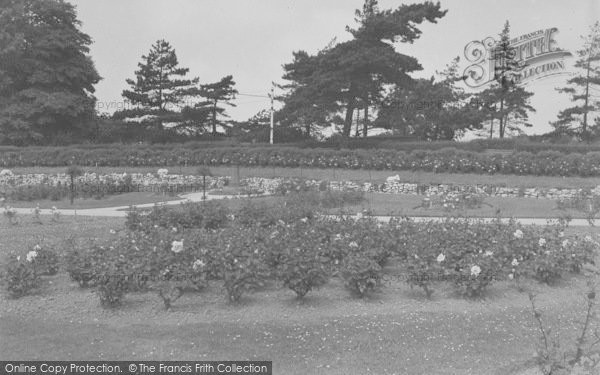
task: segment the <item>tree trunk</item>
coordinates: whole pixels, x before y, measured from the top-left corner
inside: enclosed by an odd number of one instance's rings
[[[352,102],[348,104],[346,111],[345,119],[342,134],[345,137],[349,137],[350,135],[353,116],[354,109],[354,105],[353,100]]]
[[[495,117],[491,116],[490,129],[490,139],[494,138],[493,137],[494,122],[494,118]]]
[[[364,109],[363,129],[363,137],[366,138],[368,134],[368,126],[369,122],[368,111],[368,105],[366,105]]]
[[[360,109],[357,109],[356,120],[355,133],[355,137],[357,138],[359,137],[359,133],[360,115]]]
[[[591,51],[591,47],[590,47],[588,55],[587,68],[586,87],[585,92],[585,96],[584,111],[582,129],[582,135],[585,140],[587,137],[587,129],[588,111],[589,95],[590,73]]]
[[[349,99],[347,104],[345,117],[342,135],[345,137],[349,137],[351,133],[352,122],[353,118],[354,110],[356,106],[356,99],[353,93],[354,89],[351,84],[349,91]]]
[[[217,125],[216,118],[217,113],[216,112],[216,101],[213,106],[212,113],[212,135],[215,136],[216,136],[217,132],[216,125]]]
[[[500,102],[500,107],[499,126],[499,136],[501,139],[504,138],[504,132],[506,124],[505,125],[505,120],[503,111],[504,107],[504,99],[501,99]]]

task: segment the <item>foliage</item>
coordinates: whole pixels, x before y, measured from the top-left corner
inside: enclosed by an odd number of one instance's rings
[[[244,293],[253,291],[263,286],[265,278],[269,276],[269,271],[261,260],[261,254],[264,254],[263,248],[265,244],[257,234],[254,228],[232,227],[224,230],[220,235],[218,240],[219,256],[218,262],[224,286],[227,292],[229,301],[234,302],[239,302]]]
[[[395,91],[385,99],[376,121],[376,125],[393,130],[399,134],[406,136],[412,135],[420,139],[433,140],[452,140],[462,135],[467,130],[481,128],[482,118],[481,111],[467,100],[469,95],[456,85],[464,78],[458,74],[459,57],[457,57],[440,74],[440,79],[417,79],[413,85],[397,87]]]
[[[359,254],[354,253],[344,258],[342,265],[341,275],[344,280],[344,285],[354,294],[362,298],[375,290],[380,285],[382,278],[382,267],[376,262],[369,258]]]
[[[116,112],[113,118],[120,119],[136,120],[147,126],[162,130],[165,122],[182,122],[181,111],[176,110],[183,104],[186,98],[198,93],[194,86],[198,81],[197,77],[191,80],[185,78],[190,69],[180,67],[175,51],[166,40],[158,40],[153,44],[149,53],[142,56],[142,62],[138,64],[138,69],[135,73],[136,79],[127,79],[127,84],[131,86],[129,90],[124,90],[122,94],[125,99],[129,100],[133,107]]]
[[[217,125],[223,126],[226,123],[222,121],[217,116],[226,117],[225,108],[218,105],[221,103],[235,107],[235,105],[231,102],[235,97],[238,92],[234,87],[235,83],[232,76],[229,75],[214,83],[201,85],[199,91],[199,95],[205,99],[205,101],[197,104],[194,109],[206,113],[210,113],[210,124],[212,128],[212,134],[213,136],[217,134]]]
[[[280,228],[284,233],[277,233],[277,240],[273,239],[275,243],[270,252],[276,251],[278,256],[277,267],[277,278],[282,281],[284,286],[292,290],[296,293],[297,298],[302,298],[310,291],[327,283],[330,273],[328,259],[323,256],[323,245],[314,228],[310,225],[301,222],[291,225],[290,229],[288,227]]]
[[[41,280],[31,260],[23,259],[25,257],[19,257],[16,259],[10,259],[5,267],[4,280],[9,295],[14,298],[19,298],[28,294],[33,290],[39,287]]]
[[[565,154],[553,151],[546,151],[535,153],[528,152],[496,153],[482,153],[451,148],[436,150],[416,150],[407,152],[390,149],[379,149],[366,152],[358,150],[306,149],[290,147],[214,147],[194,149],[183,148],[175,151],[171,147],[161,148],[155,147],[107,148],[103,146],[89,149],[77,148],[69,149],[35,148],[24,150],[10,150],[0,154],[0,167],[17,166],[53,166],[67,164],[73,159],[80,160],[82,165],[97,166],[143,166],[206,165],[210,166],[223,165],[237,165],[251,167],[285,167],[330,168],[385,170],[415,170],[456,173],[533,175],[570,176],[600,176],[600,152],[575,153]]]
[[[286,87],[291,92],[284,98],[285,106],[282,112],[291,122],[306,128],[306,134],[310,134],[310,128],[313,124],[322,125],[333,119],[336,113],[343,110],[345,114],[342,133],[347,138],[350,134],[354,112],[363,108],[368,119],[368,108],[380,101],[385,85],[405,85],[413,81],[408,73],[422,69],[416,59],[396,52],[391,43],[398,41],[411,43],[421,35],[421,30],[416,26],[426,21],[434,23],[446,14],[437,3],[426,2],[421,4],[401,5],[397,9],[380,11],[376,0],[366,0],[362,10],[356,10],[357,29],[346,28],[352,34],[353,39],[337,44],[333,41],[316,55],[310,55],[304,51],[294,52],[294,59],[291,63],[284,65],[284,79],[290,82]],[[369,125],[365,122],[365,130]]]
[[[37,274],[51,276],[57,274],[59,269],[59,259],[57,254],[51,249],[37,245],[33,249],[37,255],[33,258],[32,263],[34,267]]]
[[[4,0],[0,17],[0,91],[0,143],[8,143],[21,145],[41,142],[63,144],[84,138],[91,133],[91,123],[95,116],[94,86],[100,79],[92,61],[88,55],[91,38],[80,30],[80,22],[77,18],[75,7],[67,2],[50,0]]]
[[[577,51],[578,58],[574,65],[578,70],[577,74],[567,80],[567,86],[562,88],[557,89],[559,92],[569,94],[573,102],[578,103],[571,107],[564,109],[559,112],[557,121],[551,123],[558,133],[563,134],[576,134],[585,139],[589,139],[590,133],[590,127],[594,126],[596,134],[600,121],[598,116],[596,116],[596,124],[592,123],[590,116],[594,115],[600,108],[600,101],[595,100],[594,90],[598,90],[600,86],[600,21],[597,21],[590,29],[590,33],[583,38],[584,45],[581,50]]]

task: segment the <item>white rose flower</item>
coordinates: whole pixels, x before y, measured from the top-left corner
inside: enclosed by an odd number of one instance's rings
[[[591,236],[590,235],[586,235],[584,239],[586,242],[593,242],[593,240]]]
[[[34,261],[32,260],[38,256],[36,255],[38,255],[36,251],[29,251],[26,256],[26,260],[29,262]]]
[[[524,238],[523,237],[523,232],[519,229],[517,229],[513,234],[514,237],[518,239]]]
[[[511,264],[513,266],[518,266],[519,264],[518,260],[515,258],[514,258]]]
[[[193,264],[193,270],[195,271],[205,266],[205,263],[201,260],[197,259]]]
[[[179,230],[175,227],[173,227],[172,230],[172,232],[177,233],[178,231]]]
[[[445,259],[445,255],[442,253],[440,253],[437,257],[437,259],[436,259],[438,263],[440,263],[444,261]]]
[[[357,248],[359,247],[357,243],[358,242],[353,241],[349,243],[349,247],[353,248]]]
[[[540,247],[545,246],[546,242],[546,241],[544,238],[540,238],[538,242],[538,243]]]
[[[514,276],[512,273],[508,275],[508,277],[511,281],[514,277]]]
[[[36,251],[41,250],[41,246],[38,244],[36,244],[33,249]]]
[[[114,229],[110,229],[109,233],[110,231],[110,234],[116,234],[116,231]]]
[[[363,214],[359,212],[356,214],[356,219],[361,219],[363,218]]]
[[[306,223],[308,222],[308,218],[304,217],[306,218],[302,218],[301,221],[301,222]]]
[[[471,275],[477,277],[481,272],[481,268],[479,266],[475,265],[473,266],[472,266],[470,271]]]
[[[173,240],[171,249],[174,253],[178,253],[183,251],[183,240],[179,241],[174,241]]]
[[[493,252],[488,250],[488,252],[487,250],[484,254],[484,256],[493,256]]]
[[[567,247],[569,243],[569,241],[570,240],[566,239],[562,241],[562,247]]]

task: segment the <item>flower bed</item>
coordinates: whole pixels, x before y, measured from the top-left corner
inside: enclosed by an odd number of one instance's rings
[[[399,176],[390,176],[381,184],[368,182],[358,183],[351,181],[330,181],[296,178],[276,178],[248,177],[240,180],[240,187],[249,192],[261,192],[271,194],[284,194],[289,191],[338,191],[420,195],[441,197],[449,195],[469,195],[485,197],[517,197],[567,200],[584,194],[583,189],[531,188],[508,187],[491,185],[466,185],[410,183],[402,182]],[[150,174],[133,173],[133,174],[119,173],[105,174],[87,173],[75,178],[75,189],[83,196],[92,196],[99,191],[108,194],[128,192],[161,192],[186,193],[203,191],[203,176],[171,174],[165,169],[158,169],[164,173]],[[10,173],[0,174],[0,189],[7,191],[17,191],[16,196],[23,190],[40,189],[39,195],[53,193],[43,191],[44,187],[52,187],[58,189],[61,197],[69,193],[69,176],[65,174],[33,174],[17,175]],[[206,190],[220,189],[232,182],[230,176],[206,176]],[[584,193],[591,196],[600,196],[600,185]]]
[[[539,175],[560,176],[600,176],[600,153],[596,152],[565,154],[553,151],[544,151],[536,153],[524,152],[514,152],[510,154],[479,153],[449,148],[437,150],[414,150],[410,152],[382,149],[365,151],[361,150],[304,149],[292,147],[252,147],[166,148],[145,146],[124,148],[120,147],[107,146],[94,148],[31,148],[19,149],[9,148],[0,153],[0,166],[8,168],[18,166],[66,166],[76,159],[82,166],[163,166],[222,165],[329,168],[391,170],[419,170],[435,172],[491,174]]]
[[[83,287],[95,287],[102,305],[108,307],[118,306],[129,291],[157,291],[168,309],[186,289],[202,290],[207,282],[222,282],[229,301],[236,302],[246,293],[261,287],[265,283],[277,283],[292,290],[299,299],[332,278],[340,278],[353,295],[362,297],[383,286],[390,278],[399,279],[424,290],[426,296],[431,296],[440,283],[451,283],[460,294],[470,298],[483,296],[488,287],[498,280],[506,280],[518,283],[525,278],[551,284],[568,274],[581,272],[585,264],[594,262],[598,245],[594,238],[565,234],[565,223],[545,227],[521,226],[515,222],[485,222],[450,218],[444,221],[419,223],[406,219],[398,218],[384,224],[365,216],[332,219],[316,215],[316,207],[302,195],[292,194],[276,208],[257,205],[251,201],[233,212],[216,202],[197,204],[188,203],[179,208],[157,207],[149,214],[131,213],[128,218],[126,231],[112,233],[108,243],[77,247],[66,256],[66,271]],[[38,274],[32,267],[32,255],[21,254],[9,263],[6,274],[14,288],[13,296],[22,295],[39,284]],[[393,273],[386,272],[386,266],[392,258],[397,268]]]

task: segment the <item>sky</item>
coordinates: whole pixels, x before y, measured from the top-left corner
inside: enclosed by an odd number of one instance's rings
[[[138,63],[157,39],[168,40],[176,51],[181,66],[189,68],[191,77],[199,77],[201,83],[214,82],[227,75],[233,75],[239,94],[235,102],[237,106],[229,110],[232,120],[243,120],[270,106],[269,99],[246,95],[267,95],[273,82],[282,83],[283,65],[292,61],[292,51],[303,50],[313,54],[322,49],[335,37],[340,42],[350,38],[344,27],[354,25],[354,10],[363,6],[362,0],[73,0],[67,0],[75,5],[82,28],[93,40],[90,53],[103,80],[95,87],[99,112],[112,112],[123,104],[122,91],[127,88],[126,79],[133,78]],[[414,73],[413,77],[429,77],[442,70],[456,55],[461,57],[461,69],[468,67],[463,55],[464,48],[469,42],[499,35],[506,20],[511,24],[511,37],[553,27],[559,30],[554,37],[559,47],[573,53],[582,46],[580,36],[588,33],[591,25],[600,18],[600,0],[442,0],[440,5],[449,12],[435,24],[419,25],[424,34],[412,44],[396,43],[397,51],[417,58],[424,70]],[[534,93],[531,103],[538,111],[529,117],[534,126],[527,133],[541,133],[551,130],[548,122],[554,120],[559,110],[569,105],[568,96],[556,92],[554,88],[564,85],[567,75],[544,78],[526,87]],[[389,9],[414,1],[379,0],[380,9]],[[566,70],[571,71],[574,58],[566,59]]]

